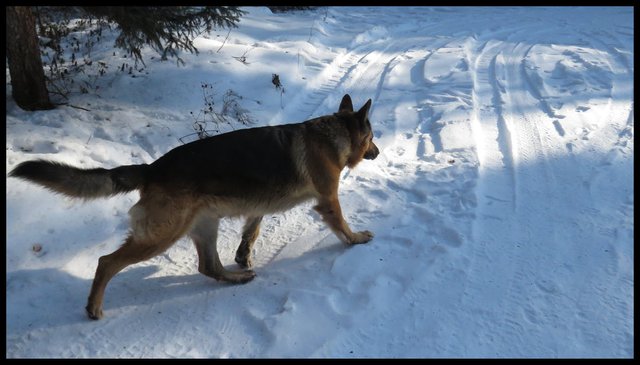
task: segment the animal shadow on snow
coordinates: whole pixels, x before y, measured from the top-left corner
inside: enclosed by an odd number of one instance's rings
[[[258,268],[258,275],[254,281],[240,286],[216,281],[197,272],[194,265],[194,274],[169,275],[158,277],[150,277],[160,270],[160,265],[133,266],[123,271],[114,278],[107,289],[109,295],[105,301],[105,311],[110,312],[131,306],[140,306],[142,310],[151,311],[152,305],[182,297],[209,294],[222,290],[254,290],[267,287],[267,282],[277,276],[298,277],[297,272],[319,261],[328,260],[327,274],[330,274],[330,263],[341,254],[349,250],[335,237],[332,242],[322,247],[315,247],[297,257],[273,261]],[[39,328],[52,328],[77,323],[96,324],[87,319],[84,309],[84,303],[93,279],[83,279],[57,269],[39,269],[35,270],[23,270],[7,273],[6,285],[7,291],[6,310],[7,336],[17,336]],[[193,305],[197,307],[206,303],[201,297],[195,297]],[[237,268],[236,264],[229,264],[227,268]],[[112,318],[123,318],[127,315],[121,314]],[[183,307],[177,310],[188,310]],[[174,264],[167,263],[162,266]]]
[[[88,290],[91,286],[92,278],[88,279],[79,278],[57,269],[40,269],[36,270],[21,270],[7,274],[7,298],[6,303],[7,333],[15,335],[23,330],[52,327],[82,322],[91,323],[87,319],[83,304],[86,300]],[[173,298],[225,288],[227,284],[219,283],[200,274],[155,277],[149,278],[160,269],[158,265],[134,267],[122,272],[107,289],[112,296],[105,301],[108,311],[130,306],[147,306]]]

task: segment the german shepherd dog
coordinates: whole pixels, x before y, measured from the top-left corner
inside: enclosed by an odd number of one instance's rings
[[[187,233],[195,244],[199,260],[198,271],[214,279],[234,283],[244,283],[253,279],[251,253],[263,215],[286,210],[313,198],[318,202],[314,208],[340,240],[349,245],[369,242],[374,236],[370,231],[353,232],[343,218],[338,196],[339,175],[345,167],[354,168],[362,159],[375,159],[379,151],[373,140],[372,130],[368,115],[371,104],[370,98],[359,111],[354,111],[350,96],[345,94],[337,112],[300,123],[238,130],[185,144],[170,151],[151,164],[130,165],[113,168],[82,169],[51,161],[37,160],[23,162],[10,172],[10,176],[25,179],[67,196],[88,199],[111,196],[135,190],[140,190],[140,199],[130,210],[131,229],[122,246],[112,253],[99,258],[86,309],[90,319],[100,319],[103,315],[102,307],[105,288],[112,277],[127,266],[155,257],[163,252]],[[216,247],[218,226],[220,218],[243,216],[246,220],[235,260],[245,271],[228,271],[222,265]]]

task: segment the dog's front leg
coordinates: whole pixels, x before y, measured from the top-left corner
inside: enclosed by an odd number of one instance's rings
[[[318,205],[313,208],[320,213],[324,220],[338,237],[344,242],[348,244],[356,244],[365,243],[369,241],[373,238],[374,234],[370,231],[352,232],[352,231],[344,219],[342,214],[340,205],[337,196],[330,196],[319,199]]]
[[[242,268],[250,268],[253,266],[251,256],[252,247],[258,236],[261,221],[262,221],[263,216],[257,217],[247,217],[243,230],[241,243],[236,252],[235,260]]]

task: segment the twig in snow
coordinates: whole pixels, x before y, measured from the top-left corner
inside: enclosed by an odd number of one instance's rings
[[[229,30],[226,37],[223,42],[222,44],[216,52],[217,54],[220,51],[225,44],[230,34],[231,29],[229,29]]]
[[[81,107],[77,106],[67,103],[61,103],[57,105],[63,105],[78,109],[79,109],[86,111],[90,111],[92,110]]]
[[[246,61],[246,54],[252,50],[253,48],[252,46],[251,48],[244,52],[242,56],[237,57],[235,56],[231,56],[235,59],[241,62],[246,65],[250,64],[247,62]]]

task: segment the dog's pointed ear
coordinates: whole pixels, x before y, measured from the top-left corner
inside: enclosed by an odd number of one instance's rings
[[[364,105],[357,113],[357,116],[360,121],[364,121],[368,118],[368,114],[371,106],[372,101],[370,98]]]
[[[353,106],[352,101],[349,95],[347,94],[345,94],[340,104],[338,112],[347,111],[352,112],[353,110]]]

